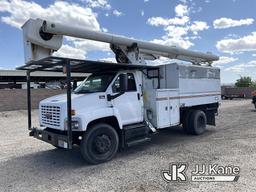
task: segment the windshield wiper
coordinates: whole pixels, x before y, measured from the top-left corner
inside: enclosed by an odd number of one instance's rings
[[[94,93],[94,92],[86,90],[83,90],[79,91],[73,93],[78,94],[90,93]]]
[[[101,91],[97,91],[96,89],[96,91],[82,90],[80,91],[74,92],[75,94],[79,94],[92,93],[99,92]]]

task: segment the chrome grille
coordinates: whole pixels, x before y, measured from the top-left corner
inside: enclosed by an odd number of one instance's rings
[[[50,106],[42,105],[41,108],[41,114],[42,124],[46,125],[51,126],[59,127],[60,125],[60,107],[56,106]]]

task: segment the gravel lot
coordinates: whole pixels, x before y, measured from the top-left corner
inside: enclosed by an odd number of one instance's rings
[[[89,191],[127,191],[132,192],[139,191],[143,192],[174,191],[256,191],[256,183],[255,179],[256,173],[256,112],[249,100],[234,100],[232,101],[223,101],[217,121],[217,127],[208,127],[208,131],[203,136],[188,136],[184,134],[180,128],[172,128],[161,132],[153,137],[151,143],[134,147],[119,153],[115,159],[107,163],[95,166],[88,165],[83,161],[78,147],[71,151],[63,150],[59,150],[47,144],[28,136],[27,126],[26,111],[0,112],[0,192],[11,191]],[[168,169],[170,162],[188,162],[190,171],[195,164],[208,163],[216,163],[220,165],[235,165],[240,166],[241,170],[239,181],[230,183],[225,182],[215,183],[185,182],[187,183],[166,183],[161,177],[160,172],[164,169]],[[37,122],[37,111],[33,111],[34,120]]]

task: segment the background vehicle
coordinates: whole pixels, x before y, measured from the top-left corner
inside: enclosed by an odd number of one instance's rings
[[[95,164],[107,161],[114,157],[118,149],[135,145],[150,140],[150,134],[172,126],[182,125],[185,131],[190,134],[201,135],[206,129],[206,125],[215,125],[215,116],[217,112],[221,95],[220,91],[220,69],[209,66],[212,61],[219,60],[215,55],[190,51],[179,48],[165,46],[95,31],[72,27],[40,20],[28,20],[23,27],[24,35],[26,65],[18,68],[28,71],[28,85],[30,73],[37,70],[54,71],[64,71],[67,75],[67,95],[60,95],[48,98],[40,102],[40,128],[32,128],[31,124],[30,107],[30,92],[28,88],[29,129],[31,130],[30,135],[59,147],[71,149],[73,144],[80,145],[82,156],[90,163]],[[103,62],[79,60],[75,59],[52,57],[52,53],[60,48],[63,35],[106,42],[111,44],[111,48],[116,56],[117,64]],[[175,63],[167,65],[151,66],[146,64],[146,59],[154,60],[160,56],[188,61],[195,65],[182,65]],[[71,92],[70,72],[81,72],[92,73],[72,94]]]
[[[256,110],[256,91],[253,91],[252,94],[252,102],[254,105]]]
[[[222,88],[221,86],[221,95],[222,99],[229,99],[231,100],[235,98],[245,98],[246,96],[245,91],[247,91],[246,88],[231,87],[227,87],[223,86]]]

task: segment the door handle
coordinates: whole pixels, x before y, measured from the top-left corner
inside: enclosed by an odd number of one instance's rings
[[[107,101],[110,101],[124,94],[126,92],[121,92],[114,95],[108,94],[107,95]]]
[[[137,97],[139,101],[140,99],[140,93],[137,93]]]

